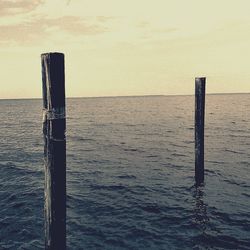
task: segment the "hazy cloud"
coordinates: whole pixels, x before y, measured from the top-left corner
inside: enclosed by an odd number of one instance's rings
[[[146,21],[142,21],[136,24],[138,25],[135,25],[139,28],[144,28],[142,29],[147,28],[150,26],[150,23]]]
[[[50,18],[38,18],[34,20],[21,23],[17,25],[0,25],[0,31],[1,35],[0,39],[0,43],[6,43],[13,42],[23,44],[31,44],[37,41],[50,38],[54,33],[56,34],[59,32],[64,32],[73,36],[95,35],[106,32],[107,28],[100,24],[96,23],[90,23],[89,21],[79,17],[71,16],[66,16],[54,19]]]
[[[175,27],[157,27],[157,28],[151,24],[149,24],[151,23],[146,21],[142,21],[138,23],[137,23],[136,27],[144,31],[144,32],[151,33],[149,34],[154,33],[160,33],[164,34],[171,33],[178,31],[179,29]]]
[[[79,17],[71,16],[67,16],[56,19],[54,19],[46,20],[47,25],[55,26],[65,31],[74,35],[95,35],[101,33],[106,32],[108,29],[102,25],[95,23],[89,23],[89,21],[85,19]]]
[[[170,33],[178,31],[178,29],[176,28],[157,28],[159,29],[154,28],[153,30],[152,28],[152,32],[159,33]]]
[[[140,38],[143,39],[149,40],[153,38],[156,38],[160,39],[168,37],[168,38],[173,36],[179,29],[175,27],[168,27],[166,26],[158,27],[151,23],[147,21],[141,21],[136,24],[136,28],[138,28],[139,29],[141,33]]]
[[[7,15],[12,15],[16,14],[25,13],[29,12],[33,10],[38,6],[43,3],[43,0],[1,0],[0,3],[0,16]]]
[[[106,22],[117,18],[113,16],[98,16],[96,17],[97,21],[102,22]]]

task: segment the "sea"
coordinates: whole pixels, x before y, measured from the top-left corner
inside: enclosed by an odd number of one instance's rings
[[[250,249],[250,94],[206,95],[205,138],[205,184],[199,187],[194,186],[194,96],[152,96],[128,97],[72,98],[66,100],[67,114],[67,249],[108,250],[132,249],[136,250],[201,249]],[[42,122],[42,99],[37,99],[23,100],[0,100],[0,249],[27,250],[44,249],[44,172]]]

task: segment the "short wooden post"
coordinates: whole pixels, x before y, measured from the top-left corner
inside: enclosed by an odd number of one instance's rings
[[[46,53],[41,55],[42,69],[43,97],[43,122],[44,144],[45,179],[45,203],[44,207],[45,213],[45,250],[66,250],[66,146],[65,131],[66,127],[65,112],[65,86],[64,63],[64,54],[60,53]]]
[[[204,133],[205,111],[205,92],[206,80],[205,76],[200,78],[195,78],[195,179],[196,185],[201,185],[204,181]]]

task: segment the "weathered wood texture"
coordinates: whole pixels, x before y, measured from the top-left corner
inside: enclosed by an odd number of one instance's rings
[[[60,53],[47,53],[41,55],[42,69],[43,97],[43,122],[44,144],[45,181],[45,250],[62,250],[66,249],[66,146],[65,131],[66,127],[65,112],[65,87],[64,64],[64,55]]]
[[[204,77],[200,78],[196,78],[195,81],[195,179],[196,185],[201,185],[204,181],[204,133],[205,111],[205,98],[206,78]]]

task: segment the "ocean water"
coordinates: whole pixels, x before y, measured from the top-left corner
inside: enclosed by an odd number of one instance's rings
[[[67,99],[67,249],[144,249],[250,249],[250,94],[236,95],[206,95],[205,162],[205,186],[198,188],[194,188],[194,96],[121,97],[107,98],[83,98]],[[0,249],[44,249],[43,214],[43,196],[44,174],[43,163],[42,104],[41,100],[0,100]]]

